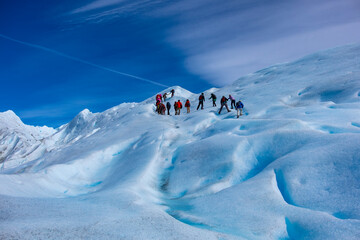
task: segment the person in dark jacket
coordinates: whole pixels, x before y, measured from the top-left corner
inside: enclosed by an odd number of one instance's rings
[[[175,115],[177,115],[177,102],[175,100],[174,105]]]
[[[201,109],[204,109],[203,105],[205,100],[204,93],[202,93],[199,97],[199,103],[197,109],[198,110],[201,104]]]
[[[173,89],[169,92],[171,92],[171,97],[173,97],[175,92],[175,90]]]
[[[221,99],[221,107],[219,111],[219,115],[221,112],[223,107],[225,106],[228,112],[231,112],[228,107],[227,102],[228,100],[224,95]]]
[[[213,105],[213,107],[216,107],[216,100],[217,98],[215,94],[213,93],[211,93],[211,95],[209,99],[212,99]]]
[[[159,113],[160,100],[157,100],[156,103],[156,112]]]
[[[159,112],[158,113],[162,115],[165,115],[166,109],[165,105],[162,103],[160,103],[159,108]]]
[[[166,107],[167,105],[167,110],[169,116],[170,114],[171,105],[170,102],[167,102]]]
[[[188,98],[185,103],[185,107],[187,108],[187,113],[190,113],[190,102]]]

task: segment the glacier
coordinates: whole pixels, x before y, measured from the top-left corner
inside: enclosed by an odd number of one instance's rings
[[[27,126],[11,110],[0,114],[0,239],[360,239],[360,44],[353,44],[315,53],[290,63],[275,65],[240,78],[231,85],[207,90],[204,110],[196,110],[198,95],[175,85],[175,97],[169,101],[190,99],[192,106],[189,115],[182,110],[181,115],[164,116],[155,114],[155,95],[140,103],[124,103],[100,113],[93,113],[86,109],[79,113],[73,120],[57,129]],[[212,107],[209,93],[215,93],[219,99],[230,94],[245,103],[244,115],[237,119],[235,110],[218,114],[219,107]],[[169,92],[170,88],[161,92]]]

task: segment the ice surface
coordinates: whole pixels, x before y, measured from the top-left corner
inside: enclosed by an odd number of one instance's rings
[[[27,126],[11,111],[0,113],[0,239],[360,239],[360,45],[351,45],[309,55],[295,62],[272,66],[239,79],[229,86],[220,89],[212,88],[205,92],[205,110],[196,110],[198,96],[178,86],[163,90],[162,94],[175,88],[175,96],[168,101],[191,99],[191,114],[183,110],[180,116],[175,116],[172,107],[170,116],[160,116],[154,113],[155,95],[140,103],[124,103],[101,113],[92,113],[86,109],[69,122],[58,129],[42,128]],[[217,115],[219,108],[212,107],[209,93],[215,93],[219,99],[230,94],[245,103],[244,115],[237,119],[235,110]]]

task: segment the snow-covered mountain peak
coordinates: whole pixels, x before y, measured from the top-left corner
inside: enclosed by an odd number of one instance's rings
[[[157,94],[161,94],[162,95],[165,93],[167,93],[167,98],[172,101],[177,100],[175,101],[179,100],[183,101],[192,97],[195,94],[179,86],[174,86],[165,89],[162,91],[157,93],[151,97],[142,102],[147,104],[152,103],[153,103],[155,98]],[[174,89],[175,93],[174,98],[176,98],[177,99],[172,99],[171,96],[171,90]]]
[[[13,111],[9,110],[5,112],[0,112],[0,124],[3,126],[13,126],[11,127],[22,126],[23,124],[23,122],[21,120]]]
[[[188,98],[193,95],[193,93],[179,86],[175,86],[170,89],[169,87],[169,90],[174,89],[176,93],[176,97],[177,96],[181,97],[185,99],[186,98]]]
[[[78,115],[80,115],[84,118],[86,118],[92,115],[92,113],[89,109],[85,109],[81,111]]]
[[[80,112],[77,116],[74,117],[72,121],[70,121],[67,127],[69,129],[73,129],[77,127],[82,127],[82,126],[87,124],[94,116],[95,115],[88,110],[89,109],[84,109],[84,110]]]
[[[16,132],[24,134],[29,134],[36,138],[37,139],[41,139],[46,137],[54,133],[55,131],[54,129],[49,127],[45,126],[42,127],[25,125],[22,121],[13,111],[9,110],[5,112],[0,112],[0,127],[3,131],[3,129],[8,129],[8,131],[12,132]]]
[[[17,117],[17,116],[12,110],[8,110],[4,112],[2,112],[0,113],[0,117],[7,117],[5,116],[12,117]]]

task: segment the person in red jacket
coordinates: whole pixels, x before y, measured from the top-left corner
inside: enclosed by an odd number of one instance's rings
[[[187,99],[185,105],[185,106],[187,109],[187,113],[190,113],[190,103],[189,99]]]
[[[177,103],[176,101],[176,112],[177,110],[176,115],[180,115],[180,111],[182,108],[182,103],[180,101],[179,99]]]
[[[161,94],[157,94],[156,97],[156,101],[158,101],[162,102],[162,95]]]
[[[231,112],[228,107],[227,102],[228,100],[224,95],[221,99],[221,107],[219,113],[220,114],[224,106],[225,106],[228,112]]]

